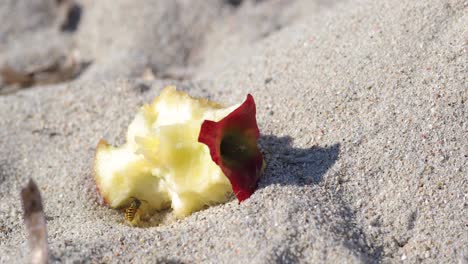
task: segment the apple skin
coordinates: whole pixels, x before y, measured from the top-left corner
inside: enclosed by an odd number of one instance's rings
[[[206,120],[203,123],[199,134],[198,141],[208,146],[213,161],[220,167],[231,183],[233,191],[240,203],[251,196],[257,188],[257,183],[265,167],[263,156],[258,148],[257,141],[260,135],[256,119],[256,106],[252,95],[249,94],[244,102],[234,110],[218,122]]]

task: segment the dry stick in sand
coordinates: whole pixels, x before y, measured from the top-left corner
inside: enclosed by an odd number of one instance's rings
[[[31,248],[31,263],[36,264],[48,263],[48,256],[47,233],[46,222],[40,192],[35,182],[31,178],[27,185],[21,191],[22,205],[23,203],[24,219],[28,234],[29,243]]]

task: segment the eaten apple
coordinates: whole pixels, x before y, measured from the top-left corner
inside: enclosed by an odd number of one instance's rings
[[[151,104],[142,106],[129,126],[125,144],[119,147],[112,146],[102,139],[99,143],[96,150],[94,169],[96,185],[99,193],[110,208],[127,208],[134,198],[145,202],[144,213],[171,208],[177,217],[182,218],[204,207],[225,202],[235,195],[240,202],[249,197],[255,190],[264,166],[263,158],[257,144],[259,133],[255,116],[255,104],[250,94],[243,104],[226,107],[208,100],[194,98],[183,92],[177,91],[173,86],[165,88]]]

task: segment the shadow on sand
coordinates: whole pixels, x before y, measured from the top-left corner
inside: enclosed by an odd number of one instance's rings
[[[322,180],[325,174],[335,163],[339,159],[340,151],[340,144],[338,143],[328,146],[320,147],[316,146],[306,149],[296,148],[292,146],[293,139],[289,136],[281,137],[270,135],[262,135],[259,141],[259,145],[264,153],[264,158],[267,164],[266,170],[259,183],[259,188],[263,188],[271,184],[304,186],[315,184],[319,184]],[[379,245],[374,245],[357,223],[356,218],[356,214],[346,201],[341,191],[330,190],[334,195],[334,203],[339,206],[337,212],[337,217],[341,219],[331,226],[333,231],[343,239],[343,245],[353,251],[362,254],[363,262],[368,263],[379,263],[382,256],[382,249]]]
[[[330,146],[320,147],[316,146],[306,149],[295,148],[291,145],[293,140],[290,136],[278,137],[271,135],[266,135],[261,137],[259,143],[261,148],[264,152],[264,157],[267,164],[266,172],[260,183],[260,187],[271,184],[292,185],[298,185],[300,186],[319,183],[326,172],[335,163],[339,156],[340,147],[339,143]]]

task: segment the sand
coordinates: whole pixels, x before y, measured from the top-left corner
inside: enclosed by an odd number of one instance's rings
[[[80,60],[92,62],[76,79],[53,85],[39,85],[0,95],[0,263],[27,262],[29,257],[20,199],[20,189],[30,177],[35,179],[44,197],[52,262],[221,263],[468,263],[468,240],[466,198],[468,191],[467,155],[468,37],[468,4],[463,0],[387,1],[244,1],[239,7],[223,1],[139,1],[111,0],[78,2],[83,11],[76,31],[61,31],[57,29],[63,22],[63,7],[47,1],[24,1],[47,4],[48,8],[28,8],[5,1],[0,4],[0,14],[14,13],[32,20],[15,24],[15,16],[0,16],[0,63],[8,62],[18,69],[43,61],[52,48],[57,53],[78,52]],[[101,205],[92,180],[93,155],[98,139],[103,138],[114,144],[123,143],[126,129],[138,106],[151,100],[169,83],[195,96],[202,96],[228,104],[240,103],[249,92],[256,100],[262,147],[268,165],[255,194],[241,204],[233,201],[206,209],[178,221],[167,213],[158,225],[146,228],[134,228],[123,224],[123,213]]]

